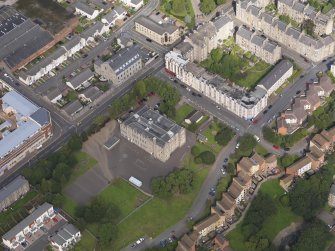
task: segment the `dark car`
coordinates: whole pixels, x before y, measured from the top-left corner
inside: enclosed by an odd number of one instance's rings
[[[202,95],[201,94],[197,94],[198,97],[202,97]]]
[[[224,161],[225,163],[228,162],[228,158],[225,158]]]
[[[198,95],[194,92],[192,92],[193,97],[194,96],[196,96]]]
[[[272,105],[270,105],[269,104],[268,109],[271,109],[272,107]]]
[[[83,58],[85,58],[89,55],[87,54],[85,54],[84,53]]]
[[[269,111],[267,110],[265,110],[264,109],[263,114],[265,114]]]
[[[297,95],[301,93],[301,91],[299,89],[296,93]]]
[[[290,151],[290,148],[286,147],[285,149],[284,147],[284,151]]]
[[[148,38],[145,39],[149,42],[152,42],[152,39]]]
[[[20,84],[16,82],[15,84],[16,86],[20,86]]]

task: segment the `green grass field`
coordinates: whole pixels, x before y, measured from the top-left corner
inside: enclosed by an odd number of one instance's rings
[[[174,121],[179,124],[183,124],[182,123],[187,116],[194,111],[194,108],[191,106],[187,104],[183,104],[183,105],[179,107],[176,111],[176,115],[175,118],[173,118]]]
[[[216,153],[220,152],[222,146],[219,145],[215,140],[215,136],[216,134],[219,130],[219,126],[217,122],[212,121],[211,126],[208,128],[206,130],[203,134],[207,139],[208,140],[205,144],[211,147],[212,150]]]
[[[273,240],[280,231],[288,226],[293,222],[302,221],[301,217],[294,214],[288,206],[284,206],[280,201],[280,197],[283,196],[285,191],[279,186],[279,180],[272,180],[262,184],[259,192],[269,195],[272,199],[277,209],[276,215],[273,215],[264,222],[263,227],[260,233],[261,236],[264,236],[270,240]],[[227,235],[228,240],[229,239],[231,247],[236,251],[244,251],[248,249],[244,244],[243,240],[244,238],[242,234],[242,224],[240,223],[234,230]]]
[[[258,154],[262,156],[266,156],[268,153],[268,151],[259,143],[258,143],[255,148],[255,150]]]
[[[166,229],[176,223],[184,217],[191,206],[198,192],[208,173],[208,169],[204,168],[195,170],[197,172],[193,190],[191,193],[174,197],[168,200],[163,200],[155,197],[141,208],[120,224],[118,226],[118,237],[113,244],[114,250],[118,250],[140,237],[147,235],[151,237],[154,237],[158,235]]]
[[[164,0],[159,9],[168,15],[172,16],[184,22],[185,20],[184,21],[185,16],[190,16],[191,18],[191,23],[187,24],[192,28],[195,24],[195,16],[191,0]],[[168,5],[171,7],[167,8],[167,6]]]
[[[83,231],[82,230],[82,235],[81,240],[78,244],[77,243],[73,249],[70,250],[74,251],[90,251],[97,250],[96,244],[96,238],[90,234],[87,230]]]
[[[268,64],[263,61],[259,61],[252,67],[248,69],[244,72],[243,76],[234,80],[237,84],[243,87],[250,89],[254,88],[261,79],[270,71],[272,67]]]
[[[74,156],[77,162],[76,166],[73,169],[73,171],[70,178],[68,182],[68,184],[70,184],[76,180],[76,179],[82,175],[91,168],[95,166],[97,163],[97,161],[92,157],[86,153],[81,151],[74,153]]]

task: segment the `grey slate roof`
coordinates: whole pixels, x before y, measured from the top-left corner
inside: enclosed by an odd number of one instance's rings
[[[260,81],[258,85],[260,85],[264,86],[266,90],[268,90],[284,75],[287,71],[293,67],[292,63],[288,60],[282,60]]]
[[[94,13],[95,9],[94,9],[88,5],[82,2],[78,1],[75,5],[75,9],[76,8],[90,15],[92,15]]]
[[[85,39],[86,40],[91,37],[94,37],[96,33],[101,31],[104,25],[102,22],[98,21],[96,23],[81,33],[81,37]]]
[[[162,34],[167,33],[171,34],[177,30],[178,30],[178,27],[170,23],[168,23],[158,24],[148,17],[142,16],[141,16],[135,20],[135,23],[138,23],[143,26],[147,28],[160,35],[164,35]]]
[[[4,200],[9,196],[14,193],[18,190],[24,186],[29,185],[28,181],[22,176],[19,176],[16,178],[6,186],[1,188],[0,193],[0,201],[2,201]]]
[[[95,86],[91,86],[84,90],[81,94],[83,94],[86,98],[91,99],[92,103],[94,101],[104,93],[99,89],[99,88]]]
[[[49,111],[44,108],[40,108],[30,116],[31,118],[42,126],[43,126],[50,123],[50,115]]]
[[[83,107],[81,103],[79,102],[81,101],[76,100],[66,105],[63,109],[67,114],[71,116],[79,112]]]
[[[112,68],[117,75],[121,72],[125,71],[127,69],[132,65],[141,60],[142,54],[138,45],[133,45],[135,46],[125,48],[120,50],[117,54],[113,55],[113,56],[109,62],[110,67]]]
[[[148,106],[144,106],[139,109],[130,115],[123,123],[139,133],[142,134],[151,139],[155,139],[157,144],[162,147],[168,142],[169,142],[172,137],[179,132],[182,128],[174,122],[164,116],[153,110],[151,110]]]
[[[74,35],[71,39],[61,46],[63,47],[68,51],[72,49],[74,47],[80,43],[81,37],[77,35]]]
[[[225,26],[227,24],[233,21],[232,20],[229,16],[226,15],[222,15],[220,16],[213,21],[214,27],[215,25],[216,30],[218,30]]]
[[[253,34],[253,31],[250,30],[243,26],[241,26],[236,33],[236,36],[240,36],[244,38],[245,39],[250,40]]]
[[[3,235],[3,238],[7,240],[9,240],[14,237],[25,228],[33,222],[48,210],[53,207],[52,205],[48,203],[44,203],[37,208],[28,216],[16,225],[13,228]]]
[[[85,82],[92,78],[94,75],[92,71],[88,68],[81,72],[70,80],[69,81],[71,84],[75,89],[77,88]]]

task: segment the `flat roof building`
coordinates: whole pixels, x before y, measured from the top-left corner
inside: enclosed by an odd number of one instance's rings
[[[169,159],[174,150],[184,145],[186,141],[186,130],[169,119],[146,106],[143,106],[133,113],[120,124],[121,135],[147,152],[148,152],[154,157],[164,162]]]
[[[7,170],[11,168],[25,157],[28,152],[32,152],[42,145],[52,134],[51,129],[52,128],[50,114],[46,109],[37,106],[15,91],[9,91],[0,100],[0,118],[4,121],[0,125],[0,176]]]

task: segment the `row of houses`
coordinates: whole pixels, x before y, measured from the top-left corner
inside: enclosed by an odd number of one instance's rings
[[[179,53],[175,51],[171,51],[165,55],[165,68],[176,76],[179,80],[211,99],[215,102],[238,116],[248,120],[252,119],[258,115],[267,105],[268,97],[280,87],[293,73],[293,66],[291,62],[287,60],[280,61],[258,84],[253,90],[249,91],[243,89],[233,84],[228,80],[222,78],[215,74],[211,74],[188,59],[184,57]]]
[[[79,15],[86,18],[90,20],[92,20],[96,19],[99,15],[105,11],[106,7],[102,6],[94,5],[96,4],[84,2],[79,0],[74,5],[75,12],[74,13],[75,15]],[[109,20],[113,20],[113,25],[115,25],[115,20],[122,14],[123,18],[124,17],[126,16],[126,12],[124,10],[122,6],[116,6],[110,13],[105,16],[104,17],[104,18]],[[141,8],[144,4],[143,0],[123,0],[121,1],[127,8],[131,8],[136,11]],[[118,16],[117,18],[115,17]]]
[[[108,31],[109,27],[101,22],[98,21],[86,30],[80,35],[76,35],[70,40],[58,48],[51,54],[46,57],[25,72],[22,72],[19,77],[22,82],[28,85],[30,85],[34,83],[47,74],[48,74],[54,69],[76,53],[86,46],[90,45],[94,41],[95,37],[99,36]]]
[[[306,20],[312,20],[315,25],[314,32],[319,35],[324,35],[324,34],[328,35],[332,33],[333,29],[333,15],[331,10],[327,14],[323,14],[321,11],[317,11],[315,8],[308,4],[307,5],[297,0],[277,0],[277,8],[278,14],[283,15],[287,15],[293,20],[299,23],[299,24]]]
[[[61,221],[65,221],[60,215],[55,212],[54,206],[48,203],[43,203],[45,204],[40,205],[25,218],[6,233],[2,237],[2,241],[5,247],[11,250],[23,250],[28,247],[40,238],[43,234],[56,226]],[[55,233],[50,237],[50,242],[56,249],[60,251],[67,250],[80,240],[81,236],[80,231],[70,224],[66,223]]]
[[[275,64],[280,60],[282,56],[281,47],[277,43],[270,40],[264,36],[259,34],[255,31],[253,31],[244,26],[240,26],[236,34],[236,44],[246,51],[250,51],[253,54],[260,58],[267,63],[271,64]]]
[[[193,227],[193,231],[189,234],[185,234],[178,243],[177,251],[186,251],[195,250],[195,246],[199,243],[200,239],[221,228],[227,224],[232,224],[236,209],[241,208],[243,202],[247,202],[248,198],[253,192],[261,176],[267,177],[270,173],[274,174],[277,167],[277,157],[274,155],[270,155],[265,158],[256,153],[255,153],[250,157],[243,157],[238,163],[236,167],[237,171],[237,176],[233,178],[233,180],[230,186],[227,190],[227,192],[222,193],[222,199],[216,202],[216,205],[211,208],[211,215],[200,222]],[[219,242],[223,248],[230,244],[225,240],[225,242]],[[220,235],[217,236],[222,239]]]
[[[304,156],[291,165],[286,168],[286,175],[280,180],[280,184],[287,192],[294,182],[295,177],[301,177],[305,175],[305,173],[313,173],[318,170],[324,163],[325,159],[325,155],[328,151],[332,150],[335,140],[335,127],[334,127],[327,130],[323,130],[319,133],[313,136],[309,143],[309,152]]]
[[[292,27],[279,19],[279,18],[268,12],[266,12],[264,8],[257,6],[257,1],[251,0],[239,0],[236,5],[236,17],[247,25],[256,29],[262,32],[270,38],[286,46],[312,61],[317,62],[321,61],[334,53],[335,41],[328,35],[316,38],[310,36],[296,28]]]
[[[326,75],[321,77],[318,83],[309,84],[305,94],[299,96],[293,99],[293,103],[290,108],[283,112],[281,114],[277,119],[277,130],[278,134],[283,135],[290,134],[294,132],[299,128],[300,128],[310,114],[323,104],[326,98],[329,97],[335,88],[333,84],[331,79]]]

